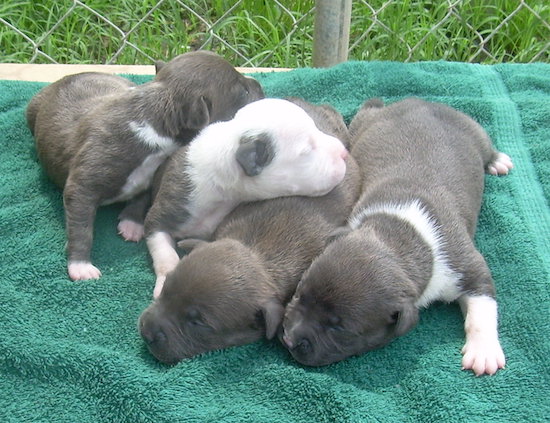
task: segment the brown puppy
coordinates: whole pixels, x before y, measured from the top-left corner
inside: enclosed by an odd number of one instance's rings
[[[419,309],[437,300],[450,301],[459,300],[465,315],[466,344],[464,348],[463,368],[474,369],[475,374],[494,373],[504,365],[504,356],[498,340],[497,313],[493,280],[484,259],[472,244],[483,192],[484,173],[505,174],[512,166],[509,157],[494,150],[487,134],[469,117],[449,107],[416,99],[408,99],[386,107],[380,102],[368,102],[353,120],[350,129],[353,139],[351,154],[358,162],[364,174],[363,193],[340,237],[333,241],[305,273],[286,311],[281,338],[295,359],[306,365],[324,365],[382,346],[411,329],[418,321]]]
[[[138,86],[121,77],[98,73],[86,73],[68,76],[44,88],[31,101],[27,110],[28,124],[35,137],[39,157],[47,173],[63,190],[67,233],[68,273],[72,280],[98,278],[102,274],[90,261],[94,220],[98,206],[130,199],[148,188],[155,170],[177,147],[190,141],[200,130],[211,122],[230,119],[243,105],[264,97],[262,89],[256,81],[240,74],[224,59],[210,52],[194,52],[181,55],[166,64],[159,64],[154,81]],[[120,228],[122,232],[132,232],[123,224]]]
[[[186,247],[195,247],[188,255],[181,259],[174,271],[168,274],[164,287],[160,295],[142,314],[139,320],[139,330],[151,353],[162,362],[171,363],[208,351],[253,342],[264,336],[273,338],[282,319],[285,304],[291,297],[303,271],[308,267],[312,259],[322,251],[330,233],[345,221],[359,193],[359,172],[354,160],[349,160],[345,180],[328,194],[321,197],[288,197],[245,204],[238,207],[222,222],[215,233],[213,242],[185,240],[181,244]],[[334,109],[336,127],[327,127],[331,122],[320,117],[331,109],[312,105],[296,100],[314,119],[319,128],[330,134],[343,139],[347,139],[347,127]]]

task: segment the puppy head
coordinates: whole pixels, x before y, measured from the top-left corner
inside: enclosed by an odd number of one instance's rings
[[[336,240],[328,246],[324,253],[316,259],[299,284],[296,293],[287,307],[280,336],[282,342],[296,360],[305,365],[316,366],[326,365],[363,352],[384,346],[396,337],[404,334],[414,326],[418,319],[418,311],[414,304],[414,296],[409,290],[406,276],[400,267],[397,258],[375,238],[364,240],[351,233]]]
[[[215,121],[225,121],[231,119],[240,108],[253,101],[264,98],[264,93],[259,83],[252,78],[242,75],[227,61],[214,53],[206,51],[197,51],[180,55],[167,63],[159,62],[155,64],[157,72],[155,81],[160,83],[168,100],[165,105],[165,115],[167,131],[174,137],[183,130],[188,129],[198,130]]]
[[[349,132],[343,117],[334,107],[329,104],[324,104],[318,105],[310,103],[301,98],[295,97],[287,97],[286,99],[296,104],[306,111],[320,130],[325,133],[333,136],[339,139],[347,149],[349,146]]]
[[[286,195],[297,195],[318,196],[326,194],[343,180],[346,168],[347,151],[340,140],[319,130],[310,116],[300,107],[286,100],[276,99],[263,99],[247,105],[237,112],[232,122],[238,129],[240,136],[235,158],[248,178],[246,192],[253,193],[255,198],[269,198]]]
[[[142,314],[139,319],[139,330],[150,351],[159,361],[171,364],[207,351],[254,342],[264,336],[273,337],[282,319],[284,308],[274,297],[270,290],[268,277],[259,260],[254,253],[237,241],[226,239],[209,243],[204,241],[182,259],[174,271],[168,276],[161,294]]]

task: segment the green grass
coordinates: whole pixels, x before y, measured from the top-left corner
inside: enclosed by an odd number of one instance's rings
[[[378,20],[385,23],[388,28],[384,29],[378,26],[366,34],[362,28],[368,28],[373,22],[371,10],[361,3],[354,4],[350,38],[353,48],[353,57],[363,60],[388,60],[411,61],[440,59],[455,61],[493,63],[500,62],[528,62],[534,59],[549,62],[550,20],[550,4],[546,1],[529,1],[525,2],[540,16],[540,19],[525,6],[516,12],[519,2],[515,0],[468,0],[459,2],[454,9],[455,13],[448,16],[448,2],[404,0],[390,4],[377,15]],[[384,3],[371,1],[372,5]],[[511,16],[500,28],[498,26]]]
[[[91,11],[68,0],[6,0],[0,6],[0,62],[43,63],[93,63],[150,64],[152,59],[167,59],[184,52],[202,48],[216,51],[236,65],[245,66],[294,67],[311,66],[314,16],[311,12],[315,0],[280,1],[291,10],[291,16],[270,0],[244,0],[235,7],[235,1],[221,0],[184,0],[180,3],[174,0],[165,0],[139,25],[140,20],[158,4],[159,0],[86,0],[85,4],[100,15],[107,18],[128,35],[126,42],[138,47],[138,51],[123,42],[123,34]],[[537,17],[525,7],[506,21],[497,32],[493,31],[517,9],[518,0],[464,0],[457,3],[454,14],[448,17],[448,2],[436,0],[428,1],[408,0],[394,1],[384,7],[388,0],[369,0],[377,15],[362,1],[353,1],[352,20],[350,35],[350,60],[395,60],[399,61],[444,60],[490,63],[509,62],[550,61],[549,46],[550,3],[545,0],[531,0],[526,2],[541,18]],[[12,25],[36,43],[43,54],[35,54],[32,43],[4,23]],[[229,11],[228,15],[213,26],[208,27]],[[183,7],[182,2],[198,14]]]

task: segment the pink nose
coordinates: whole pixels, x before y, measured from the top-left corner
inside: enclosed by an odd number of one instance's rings
[[[285,333],[283,336],[283,340],[287,347],[289,348],[293,348],[293,343],[290,339]]]
[[[346,160],[348,158],[349,154],[348,150],[346,149],[344,149],[341,154],[341,158],[344,160]]]

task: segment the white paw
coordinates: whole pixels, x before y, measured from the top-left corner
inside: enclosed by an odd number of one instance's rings
[[[69,277],[74,281],[78,280],[99,279],[101,276],[101,271],[89,262],[81,261],[68,262],[68,269]]]
[[[170,272],[176,267],[180,259],[173,245],[174,241],[168,233],[162,232],[155,232],[154,234],[147,238],[146,242],[153,261],[153,265],[156,277],[157,277],[153,295],[155,299],[160,295],[167,275]]]
[[[498,340],[498,339],[478,339],[471,340],[473,339],[467,341],[462,350],[463,357],[462,360],[462,370],[471,369],[478,376],[485,374],[493,375],[500,369],[504,368],[505,364],[505,356]]]
[[[155,299],[159,297],[163,287],[166,277],[165,275],[161,275],[157,277],[153,293],[153,298]]]
[[[117,227],[119,234],[127,241],[139,242],[143,238],[144,234],[144,225],[133,221],[124,219],[120,221]]]
[[[511,159],[506,153],[499,152],[495,160],[487,166],[487,172],[495,176],[500,175],[504,175],[508,174],[511,169],[513,168],[513,164]]]

